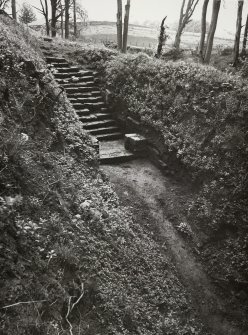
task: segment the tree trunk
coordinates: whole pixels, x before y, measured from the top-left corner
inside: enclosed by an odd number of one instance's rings
[[[167,17],[166,17],[162,20],[161,24],[160,29],[159,41],[156,55],[155,56],[156,58],[160,58],[162,51],[163,45],[165,41],[165,30],[164,23]]]
[[[61,37],[64,38],[64,16],[62,4],[61,6]]]
[[[69,37],[69,14],[70,0],[65,0],[65,38],[68,39]]]
[[[128,30],[129,21],[130,5],[130,0],[127,0],[127,3],[125,7],[125,12],[124,23],[123,40],[123,50],[122,48],[123,53],[126,53],[127,49]]]
[[[177,49],[179,49],[181,41],[181,37],[184,30],[187,24],[189,23],[192,16],[194,12],[196,7],[200,0],[188,0],[185,12],[184,9],[186,1],[187,0],[183,0],[180,12],[180,15],[178,27],[174,43],[174,47]]]
[[[221,0],[214,0],[213,3],[212,15],[210,27],[207,40],[206,49],[204,57],[204,63],[209,64],[211,56],[213,45],[214,37],[217,25],[218,18],[221,2]]]
[[[199,54],[201,61],[203,61],[204,49],[205,40],[206,32],[206,20],[207,10],[209,2],[209,0],[204,0],[204,2],[202,10],[201,28],[201,36],[199,44]]]
[[[243,42],[241,55],[243,56],[241,57],[244,57],[246,53],[247,38],[248,36],[248,15],[247,15],[245,28],[244,33]]]
[[[174,43],[174,47],[177,49],[179,49],[180,44],[181,40],[182,29],[181,31],[183,19],[184,13],[185,1],[187,0],[183,0],[180,12],[179,23],[178,22],[178,27]]]
[[[57,1],[51,1],[51,35],[52,37],[56,37],[56,21],[57,23],[56,14],[57,9],[56,2]]]
[[[12,14],[13,19],[16,20],[17,19],[16,10],[16,0],[11,0]]]
[[[118,50],[122,51],[122,0],[117,0],[117,42]]]
[[[46,26],[46,31],[48,37],[50,34],[50,27],[48,13],[48,5],[47,0],[45,0],[45,7],[43,7],[43,10],[45,18]],[[41,2],[43,1],[41,0],[40,0]]]
[[[242,14],[244,2],[244,0],[239,0],[238,3],[237,19],[236,24],[236,30],[234,47],[234,51],[233,66],[236,67],[238,63],[239,59],[239,52],[240,40],[242,25]]]
[[[74,25],[74,35],[76,39],[77,37],[77,19],[76,4],[76,0],[73,0],[73,9]]]

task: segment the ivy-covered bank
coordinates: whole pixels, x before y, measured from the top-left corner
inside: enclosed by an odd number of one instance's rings
[[[155,335],[162,334],[180,335],[207,334],[192,307],[190,296],[178,278],[174,267],[165,252],[142,225],[135,224],[127,208],[123,208],[104,175],[99,172],[97,158],[89,137],[83,130],[66,97],[54,80],[41,57],[37,40],[24,28],[5,18],[0,17],[0,195],[0,326],[2,335],[47,334],[99,334],[103,335],[138,334]]]
[[[248,163],[247,137],[248,125],[248,84],[237,76],[231,76],[208,66],[202,66],[194,63],[178,62],[166,62],[150,58],[146,55],[140,54],[136,56],[131,55],[114,57],[105,64],[106,77],[108,88],[112,94],[112,103],[118,106],[120,102],[126,106],[125,115],[136,119],[144,126],[152,128],[162,140],[164,147],[171,157],[177,157],[191,177],[192,182],[197,188],[197,197],[188,209],[189,221],[197,230],[206,233],[209,239],[202,241],[210,247],[202,250],[210,260],[212,273],[218,273],[222,266],[221,277],[224,283],[233,283],[239,288],[246,291],[244,283],[248,281],[248,183],[247,173]]]

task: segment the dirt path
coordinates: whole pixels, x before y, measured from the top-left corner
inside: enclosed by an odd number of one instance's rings
[[[248,335],[248,330],[241,329],[242,320],[242,316],[238,311],[237,306],[230,306],[230,302],[227,297],[215,289],[217,288],[212,284],[204,271],[203,265],[191,251],[184,239],[179,235],[173,225],[168,219],[172,214],[172,210],[180,218],[180,206],[183,206],[184,197],[184,193],[177,184],[172,180],[163,176],[162,173],[147,160],[140,159],[131,162],[118,165],[107,165],[100,167],[109,178],[121,200],[123,205],[130,206],[135,220],[150,226],[151,234],[156,234],[155,238],[161,243],[165,245],[182,281],[190,293],[194,307],[204,323],[214,335]]]

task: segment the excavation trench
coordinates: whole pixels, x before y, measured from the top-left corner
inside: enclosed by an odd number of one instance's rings
[[[237,306],[231,302],[228,296],[215,287],[215,286],[208,277],[199,256],[192,251],[184,237],[179,234],[168,217],[170,217],[173,211],[180,216],[180,208],[183,204],[185,197],[184,186],[180,186],[173,178],[164,176],[152,163],[145,159],[139,159],[129,162],[116,165],[103,165],[101,168],[113,184],[115,190],[119,196],[122,204],[130,207],[134,220],[142,224],[148,223],[148,224],[154,237],[161,245],[165,246],[167,254],[176,268],[180,279],[185,286],[190,295],[194,308],[202,321],[213,335],[248,335],[248,330],[242,329],[242,321],[244,317]]]

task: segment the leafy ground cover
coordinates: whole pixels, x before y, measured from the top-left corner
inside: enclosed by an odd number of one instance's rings
[[[0,92],[1,96],[0,113],[0,306],[0,320],[1,334],[128,334],[176,334],[207,334],[191,307],[190,296],[178,278],[174,267],[152,237],[139,225],[135,225],[128,209],[120,206],[119,201],[105,177],[98,169],[97,155],[88,136],[83,130],[68,101],[46,67],[38,47],[38,42],[23,28],[9,20],[0,17]]]
[[[200,233],[205,233],[208,238],[204,238],[202,252],[208,260],[210,269],[214,276],[222,280],[223,285],[230,284],[241,291],[242,299],[247,300],[248,265],[247,260],[247,222],[248,218],[247,177],[247,109],[248,105],[247,84],[238,76],[227,75],[211,67],[203,66],[189,62],[166,62],[152,59],[145,55],[141,54],[137,56],[118,56],[108,62],[106,66],[107,86],[113,94],[113,101],[118,105],[120,101],[126,103],[126,115],[139,119],[143,125],[151,127],[162,140],[166,149],[173,157],[177,156],[178,160],[183,163],[185,170],[189,173],[196,188],[196,197],[188,209],[188,218],[194,228]]]

